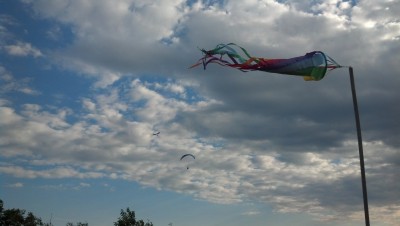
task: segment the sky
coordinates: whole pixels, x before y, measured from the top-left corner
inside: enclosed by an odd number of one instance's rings
[[[128,207],[136,212],[137,218],[153,222],[155,226],[225,226],[258,225],[279,226],[342,226],[365,225],[356,130],[348,68],[341,68],[331,71],[320,81],[304,81],[302,77],[261,72],[244,72],[212,63],[204,71],[202,67],[188,69],[202,57],[201,49],[213,49],[217,44],[233,42],[243,47],[253,56],[268,58],[292,58],[316,50],[322,51],[342,65],[353,66],[362,132],[371,226],[395,226],[400,220],[400,92],[400,5],[398,0],[318,0],[312,1],[278,0],[167,0],[88,0],[84,1],[24,0],[14,1],[0,0],[0,196],[6,209],[21,208],[57,226],[72,222],[84,222],[98,226],[112,225],[118,219],[120,210]],[[182,154],[192,153],[196,158],[179,160]]]

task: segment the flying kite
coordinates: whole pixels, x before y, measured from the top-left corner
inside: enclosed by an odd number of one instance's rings
[[[195,156],[191,154],[185,154],[181,156],[180,160],[182,160],[188,157],[193,157],[191,158],[195,159]],[[189,166],[187,166],[187,171],[189,168]]]
[[[153,136],[159,136],[160,132],[160,131],[153,133]]]
[[[197,67],[201,63],[206,70],[206,66],[210,63],[214,63],[238,69],[245,72],[252,71],[260,71],[290,75],[303,76],[304,80],[308,81],[312,80],[317,81],[321,80],[327,72],[336,68],[344,67],[335,62],[334,60],[320,51],[316,51],[310,52],[302,56],[286,59],[270,59],[250,56],[245,49],[233,43],[227,44],[220,44],[211,50],[207,50],[201,49],[204,55],[197,63],[189,68]],[[243,54],[241,55],[237,52],[239,51]],[[222,58],[226,55],[226,59]]]

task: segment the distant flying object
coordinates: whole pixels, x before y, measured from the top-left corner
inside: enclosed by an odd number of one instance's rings
[[[153,136],[158,136],[160,133],[160,131],[153,133]]]
[[[185,158],[190,156],[191,157],[194,159],[195,159],[195,156],[191,154],[183,154],[185,155],[181,155],[183,156],[179,159],[182,160]],[[187,166],[187,171],[189,168],[189,166]]]
[[[179,159],[181,160],[188,156],[194,157],[192,158],[195,159],[195,156],[191,154],[185,154]]]

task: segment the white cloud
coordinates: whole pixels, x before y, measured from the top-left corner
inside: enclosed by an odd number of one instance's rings
[[[7,51],[8,54],[15,56],[27,56],[31,55],[35,57],[38,57],[43,56],[43,55],[40,50],[34,47],[29,43],[19,42],[15,43],[17,44],[11,45],[7,45],[3,48]]]
[[[253,216],[261,214],[260,213],[260,211],[256,210],[252,210],[242,213],[242,215],[247,216]]]
[[[0,173],[14,176],[20,178],[31,178],[29,179],[38,178],[56,179],[65,178],[78,178],[82,179],[87,178],[100,178],[105,176],[104,174],[96,172],[80,172],[73,169],[69,167],[57,167],[52,169],[46,170],[42,170],[26,169],[22,167],[18,166],[8,165],[0,166]]]
[[[31,87],[30,87],[29,83],[31,82],[31,78],[27,78],[17,79],[4,67],[0,64],[0,82],[1,80],[0,87],[0,93],[19,92],[29,95],[38,95],[41,93]]]
[[[298,154],[293,158],[282,152],[267,152],[255,142],[242,145],[227,145],[223,148],[216,146],[213,139],[196,139],[194,134],[176,123],[168,125],[174,117],[162,115],[158,121],[162,135],[158,137],[152,136],[151,123],[153,118],[143,117],[140,123],[129,121],[123,116],[127,110],[128,103],[123,103],[124,96],[120,96],[116,89],[90,100],[86,99],[83,104],[88,112],[72,125],[64,120],[68,112],[62,111],[50,113],[37,105],[27,105],[21,115],[9,108],[3,107],[2,127],[13,128],[2,132],[2,143],[11,148],[9,152],[6,148],[3,156],[12,156],[27,155],[33,158],[44,158],[48,161],[36,161],[39,166],[51,167],[45,170],[36,169],[33,164],[29,167],[4,163],[0,168],[1,173],[23,178],[117,178],[137,181],[146,186],[188,193],[198,198],[218,203],[234,203],[251,200],[272,203],[278,212],[307,212],[316,216],[326,218],[328,212],[337,211],[336,205],[343,205],[344,200],[354,194],[347,194],[347,187],[358,183],[358,159],[354,154],[348,155],[333,150],[328,156],[311,152]],[[150,88],[153,84],[146,85],[139,80],[135,80],[129,90],[137,93],[132,102],[145,100],[142,109],[143,115],[156,111],[165,112],[163,102],[172,103]],[[369,150],[382,149],[380,156],[393,155],[393,150],[382,143],[365,143]],[[188,152],[195,154],[197,159],[185,174],[186,166],[179,161],[179,156]],[[193,106],[176,101],[176,105],[168,105],[174,112],[174,116],[189,109],[198,108],[194,102]],[[344,198],[339,200],[325,197],[325,192],[341,193]],[[351,218],[355,213],[341,206],[341,216]],[[382,175],[376,171],[368,177],[370,184]],[[354,142],[345,142],[343,150],[355,149]],[[83,183],[71,189],[89,188],[89,184]],[[98,125],[90,125],[85,119],[95,119]],[[376,166],[387,161],[383,159],[375,159]],[[150,107],[146,104],[154,101],[158,107]],[[381,206],[382,211],[390,211]],[[322,202],[331,203],[325,206]],[[349,203],[349,209],[354,204]],[[378,217],[373,213],[372,218]]]
[[[14,188],[20,188],[24,186],[24,184],[19,182],[12,184],[8,184],[7,187]]]
[[[398,40],[400,36],[400,22],[398,18],[397,12],[399,12],[400,8],[396,1],[387,0],[385,1],[380,1],[379,3],[374,1],[362,1],[358,6],[354,7],[353,12],[353,21],[362,28],[366,28],[371,35],[375,33],[382,34],[374,38],[380,40]]]
[[[50,30],[46,32],[46,34],[49,38],[50,39],[55,41],[59,40],[62,35],[62,32],[60,27],[59,26],[55,26],[50,29]]]
[[[4,149],[3,156],[19,156],[24,155],[47,160],[36,163],[51,168],[44,170],[36,169],[34,165],[28,166],[5,164],[0,166],[0,173],[22,178],[116,178],[134,180],[147,186],[187,193],[199,198],[218,203],[234,203],[251,200],[272,203],[278,212],[307,212],[319,217],[332,219],[336,216],[326,214],[338,211],[337,204],[342,218],[353,218],[355,213],[342,207],[345,201],[350,208],[357,203],[346,202],[353,194],[346,191],[347,187],[358,183],[358,160],[355,154],[347,155],[335,149],[327,156],[311,152],[297,155],[293,160],[278,150],[268,154],[257,142],[240,145],[227,145],[222,148],[215,146],[215,140],[206,138],[198,140],[193,132],[187,130],[175,122],[171,124],[173,117],[164,115],[164,107],[173,111],[175,115],[180,114],[188,109],[193,110],[202,108],[183,103],[167,101],[163,96],[136,80],[129,90],[137,94],[133,101],[145,101],[141,111],[143,115],[160,112],[158,122],[162,134],[158,137],[152,137],[152,117],[141,117],[141,122],[128,121],[123,115],[128,111],[127,104],[122,101],[123,97],[114,90],[90,100],[86,99],[84,103],[88,112],[78,121],[72,124],[65,121],[68,111],[49,112],[37,105],[26,105],[23,113],[17,114],[12,108],[2,107],[1,127],[10,129],[2,130],[0,143],[9,148]],[[178,161],[180,155],[187,152],[194,153],[197,159],[186,173],[186,167]],[[380,156],[392,155],[395,151],[381,143],[367,143],[368,150],[380,149]],[[384,171],[376,171],[368,177],[370,185],[375,183]],[[374,220],[381,213],[396,209],[379,206],[382,212],[370,214]],[[342,150],[354,150],[357,145],[353,142],[346,142]],[[330,198],[325,196],[325,192],[342,194],[343,199]],[[97,125],[87,124],[86,119],[96,119]],[[91,185],[86,184],[81,184],[72,189],[80,189]],[[381,184],[374,189],[382,189],[391,183]],[[381,164],[385,162],[384,158],[372,160]],[[388,173],[395,168],[387,166]],[[366,156],[372,156],[370,152],[366,150]],[[393,193],[398,188],[393,187]],[[146,105],[153,102],[158,104]]]

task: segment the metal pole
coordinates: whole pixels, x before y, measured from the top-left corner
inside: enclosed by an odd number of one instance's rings
[[[370,226],[369,216],[367,191],[366,180],[364,162],[363,147],[362,142],[361,129],[359,116],[357,100],[355,86],[353,71],[353,67],[349,67],[349,71],[351,84],[352,95],[353,101],[354,110],[356,122],[357,134],[358,140],[359,156],[360,160],[361,176],[362,181],[363,197],[364,206],[365,220],[366,226]]]

